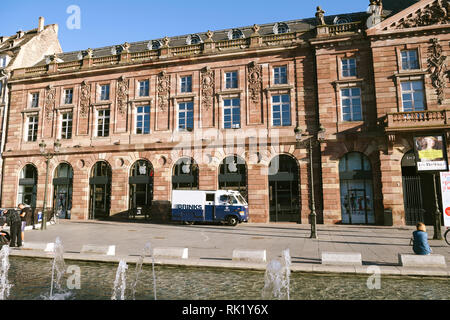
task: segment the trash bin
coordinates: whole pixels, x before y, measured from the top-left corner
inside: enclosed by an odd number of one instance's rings
[[[384,225],[387,226],[393,226],[393,220],[392,213],[392,209],[385,209],[384,212]]]

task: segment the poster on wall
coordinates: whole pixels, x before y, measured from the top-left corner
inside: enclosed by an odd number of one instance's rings
[[[443,218],[444,224],[446,227],[450,227],[450,172],[441,172],[441,190],[442,198]]]
[[[416,158],[417,172],[427,172],[448,171],[448,167],[446,147],[446,143],[445,139],[443,135],[429,135],[425,136],[420,136],[414,137],[414,149]]]

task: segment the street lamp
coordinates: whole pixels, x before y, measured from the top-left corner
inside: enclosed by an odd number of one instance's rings
[[[302,142],[302,130],[298,126],[295,130],[295,134],[297,143],[296,147],[300,148],[302,145],[309,149],[310,165],[310,175],[311,197],[311,212],[310,216],[311,226],[311,230],[310,239],[317,239],[317,230],[316,226],[317,222],[317,216],[315,208],[315,200],[314,177],[313,154],[313,148],[319,146],[323,142],[325,138],[325,134],[326,130],[321,126],[320,126],[319,131],[315,135],[311,135],[308,140]]]
[[[41,155],[46,158],[46,175],[45,182],[44,197],[43,212],[41,226],[41,230],[45,230],[47,221],[46,220],[46,211],[47,199],[48,177],[49,173],[48,172],[49,164],[50,160],[54,157],[54,155],[58,154],[60,150],[61,144],[58,139],[54,144],[54,148],[53,152],[46,152],[46,148],[47,146],[43,140],[39,145]]]

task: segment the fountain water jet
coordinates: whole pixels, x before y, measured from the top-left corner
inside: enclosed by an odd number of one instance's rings
[[[53,253],[54,253],[54,257],[52,267],[52,277],[51,281],[50,300],[54,299],[53,292],[54,288],[60,291],[62,290],[61,281],[66,269],[64,260],[63,256],[64,252],[64,248],[61,241],[58,236],[55,241]],[[56,273],[56,279],[55,276],[55,271]]]
[[[148,243],[144,246],[144,248],[140,257],[136,265],[136,275],[134,281],[131,286],[131,296],[134,301],[135,299],[136,287],[142,270],[142,266],[144,261],[145,256],[146,256],[150,255],[151,251],[151,245],[152,244]]]
[[[10,293],[10,290],[13,285],[9,284],[8,277],[8,273],[10,265],[9,260],[9,253],[10,249],[8,245],[4,245],[1,250],[0,253],[1,264],[0,275],[0,300],[4,300],[7,299]]]
[[[111,300],[125,300],[126,280],[126,272],[128,268],[128,266],[125,260],[121,260],[118,267],[116,274],[116,277],[114,283],[113,294],[111,298]]]
[[[290,299],[290,293],[289,289],[290,285],[290,270],[291,260],[290,256],[289,249],[287,249],[282,252],[282,261],[277,260],[273,260],[269,262],[266,269],[265,278],[265,284],[262,293],[262,297],[265,299],[280,299],[278,300]]]

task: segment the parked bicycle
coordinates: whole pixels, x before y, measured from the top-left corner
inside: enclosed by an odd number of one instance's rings
[[[444,234],[444,238],[447,244],[450,245],[450,227],[447,227],[447,229],[445,233]]]

